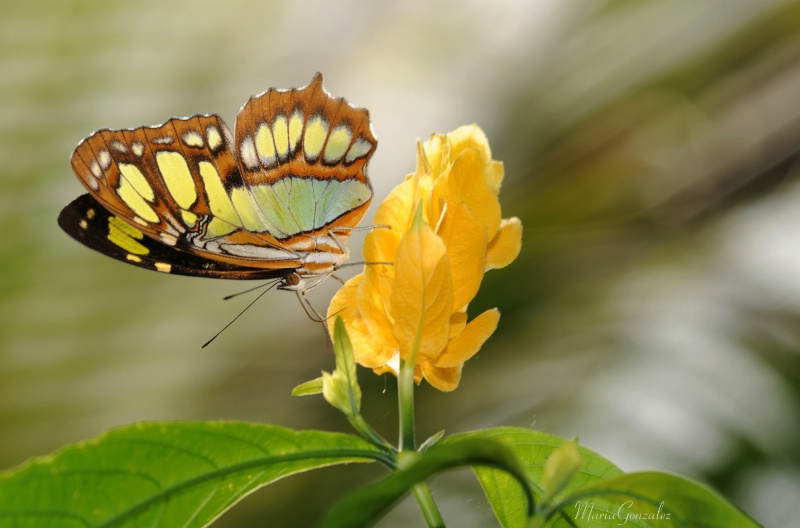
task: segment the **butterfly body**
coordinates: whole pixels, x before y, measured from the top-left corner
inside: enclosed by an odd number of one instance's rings
[[[186,118],[174,118],[159,126],[97,131],[79,143],[70,159],[74,172],[89,192],[66,206],[59,217],[59,225],[76,240],[115,259],[145,268],[175,274],[236,279],[283,278],[282,289],[304,289],[310,280],[327,276],[349,257],[345,242],[370,205],[372,191],[365,168],[376,146],[366,110],[353,107],[342,98],[333,98],[324,91],[319,73],[306,88],[291,90],[270,90],[247,101],[236,118],[235,138],[217,115],[197,115]]]

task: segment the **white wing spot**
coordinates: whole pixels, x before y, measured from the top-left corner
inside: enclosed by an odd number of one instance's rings
[[[175,236],[165,232],[161,232],[159,235],[160,240],[165,244],[170,246],[174,246],[177,244],[178,238]]]
[[[142,157],[144,150],[144,144],[140,142],[133,142],[131,145],[131,149],[134,154],[138,157]]]
[[[259,165],[256,151],[252,137],[248,136],[241,142],[240,153],[242,162],[248,169],[255,170]]]
[[[123,143],[117,140],[112,140],[110,145],[113,149],[119,151],[117,152],[125,153],[128,151],[127,146]]]
[[[101,167],[104,171],[108,169],[111,163],[111,156],[107,150],[101,150],[98,155],[97,159]]]
[[[365,156],[370,152],[372,148],[372,144],[368,141],[360,137],[352,144],[352,145],[348,151],[345,160],[348,163]]]
[[[223,143],[222,138],[218,129],[213,126],[209,126],[206,130],[206,136],[208,145],[211,150],[215,151],[221,147]]]
[[[173,137],[169,136],[165,136],[161,137],[158,137],[151,140],[152,143],[162,145],[168,145],[172,143],[174,139]]]
[[[91,174],[87,174],[85,178],[86,183],[92,190],[97,191],[99,187],[98,180]]]
[[[185,133],[182,137],[183,142],[188,146],[197,148],[201,148],[204,146],[203,139],[200,133],[194,130],[192,130]]]
[[[103,173],[97,161],[93,161],[90,166],[90,170],[92,174],[96,178],[101,178]]]

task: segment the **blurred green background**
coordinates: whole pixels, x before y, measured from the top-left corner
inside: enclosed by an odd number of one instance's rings
[[[369,171],[379,201],[415,166],[414,140],[476,121],[487,131],[495,158],[505,161],[504,215],[523,218],[523,254],[510,268],[488,274],[471,314],[496,305],[504,313],[497,334],[465,368],[461,386],[447,395],[423,386],[418,394],[418,436],[500,425],[532,427],[579,440],[628,470],[662,468],[706,480],[766,526],[794,526],[800,482],[800,2],[783,0],[627,1],[328,1],[132,2],[3,0],[0,22],[0,387],[0,467],[8,468],[113,427],[141,420],[238,419],[309,428],[348,430],[344,419],[318,398],[291,398],[291,388],[333,366],[320,327],[308,320],[292,295],[270,292],[206,350],[199,346],[235,316],[250,299],[220,300],[253,284],[158,275],[118,263],[76,244],[55,225],[59,209],[83,191],[67,162],[73,146],[95,129],[157,124],[174,115],[218,112],[232,127],[237,110],[249,96],[273,87],[301,87],[321,70],[328,91],[369,109],[380,144]],[[383,474],[378,467],[349,466],[292,477],[258,492],[222,518],[219,526],[309,526],[340,495]],[[452,526],[493,526],[489,507],[468,471],[434,479],[433,491]],[[386,436],[396,436],[395,380],[361,371],[367,417]],[[405,501],[378,526],[421,525],[414,502]],[[317,306],[325,307],[330,291],[313,293]],[[358,260],[359,239],[350,244]]]

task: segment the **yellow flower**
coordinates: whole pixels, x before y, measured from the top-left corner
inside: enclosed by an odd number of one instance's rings
[[[464,362],[474,356],[497,327],[499,316],[497,309],[489,309],[468,322],[467,307],[476,294],[486,270],[504,267],[514,260],[520,251],[522,227],[518,218],[502,219],[498,196],[504,173],[502,163],[492,160],[488,143],[482,130],[475,125],[461,127],[446,135],[434,135],[423,144],[418,143],[417,171],[394,189],[378,208],[374,220],[375,225],[388,225],[392,229],[376,228],[364,240],[364,260],[369,263],[393,263],[367,265],[364,272],[348,281],[335,295],[328,312],[331,326],[336,314],[342,317],[353,345],[356,362],[379,373],[398,371],[399,360],[407,361],[413,357],[417,383],[423,378],[439,390],[448,391],[457,388]]]

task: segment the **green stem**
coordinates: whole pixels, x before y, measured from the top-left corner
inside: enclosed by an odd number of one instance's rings
[[[353,427],[367,439],[377,446],[384,448],[388,451],[396,454],[396,451],[392,445],[384,439],[373,429],[369,425],[360,413],[356,413],[347,417]]]
[[[399,448],[400,452],[407,451],[416,451],[416,445],[414,427],[414,361],[401,361],[400,370],[398,374],[398,391],[400,422],[400,431]],[[417,502],[424,519],[429,528],[443,528],[445,525],[440,513],[431,493],[427,482],[423,481],[412,487],[412,492]]]
[[[398,377],[398,396],[400,427],[399,451],[412,451],[416,450],[414,426],[414,363],[411,361],[401,361]]]
[[[428,483],[423,481],[412,487],[412,492],[416,500],[424,518],[429,528],[445,528],[444,522],[432,496]]]

